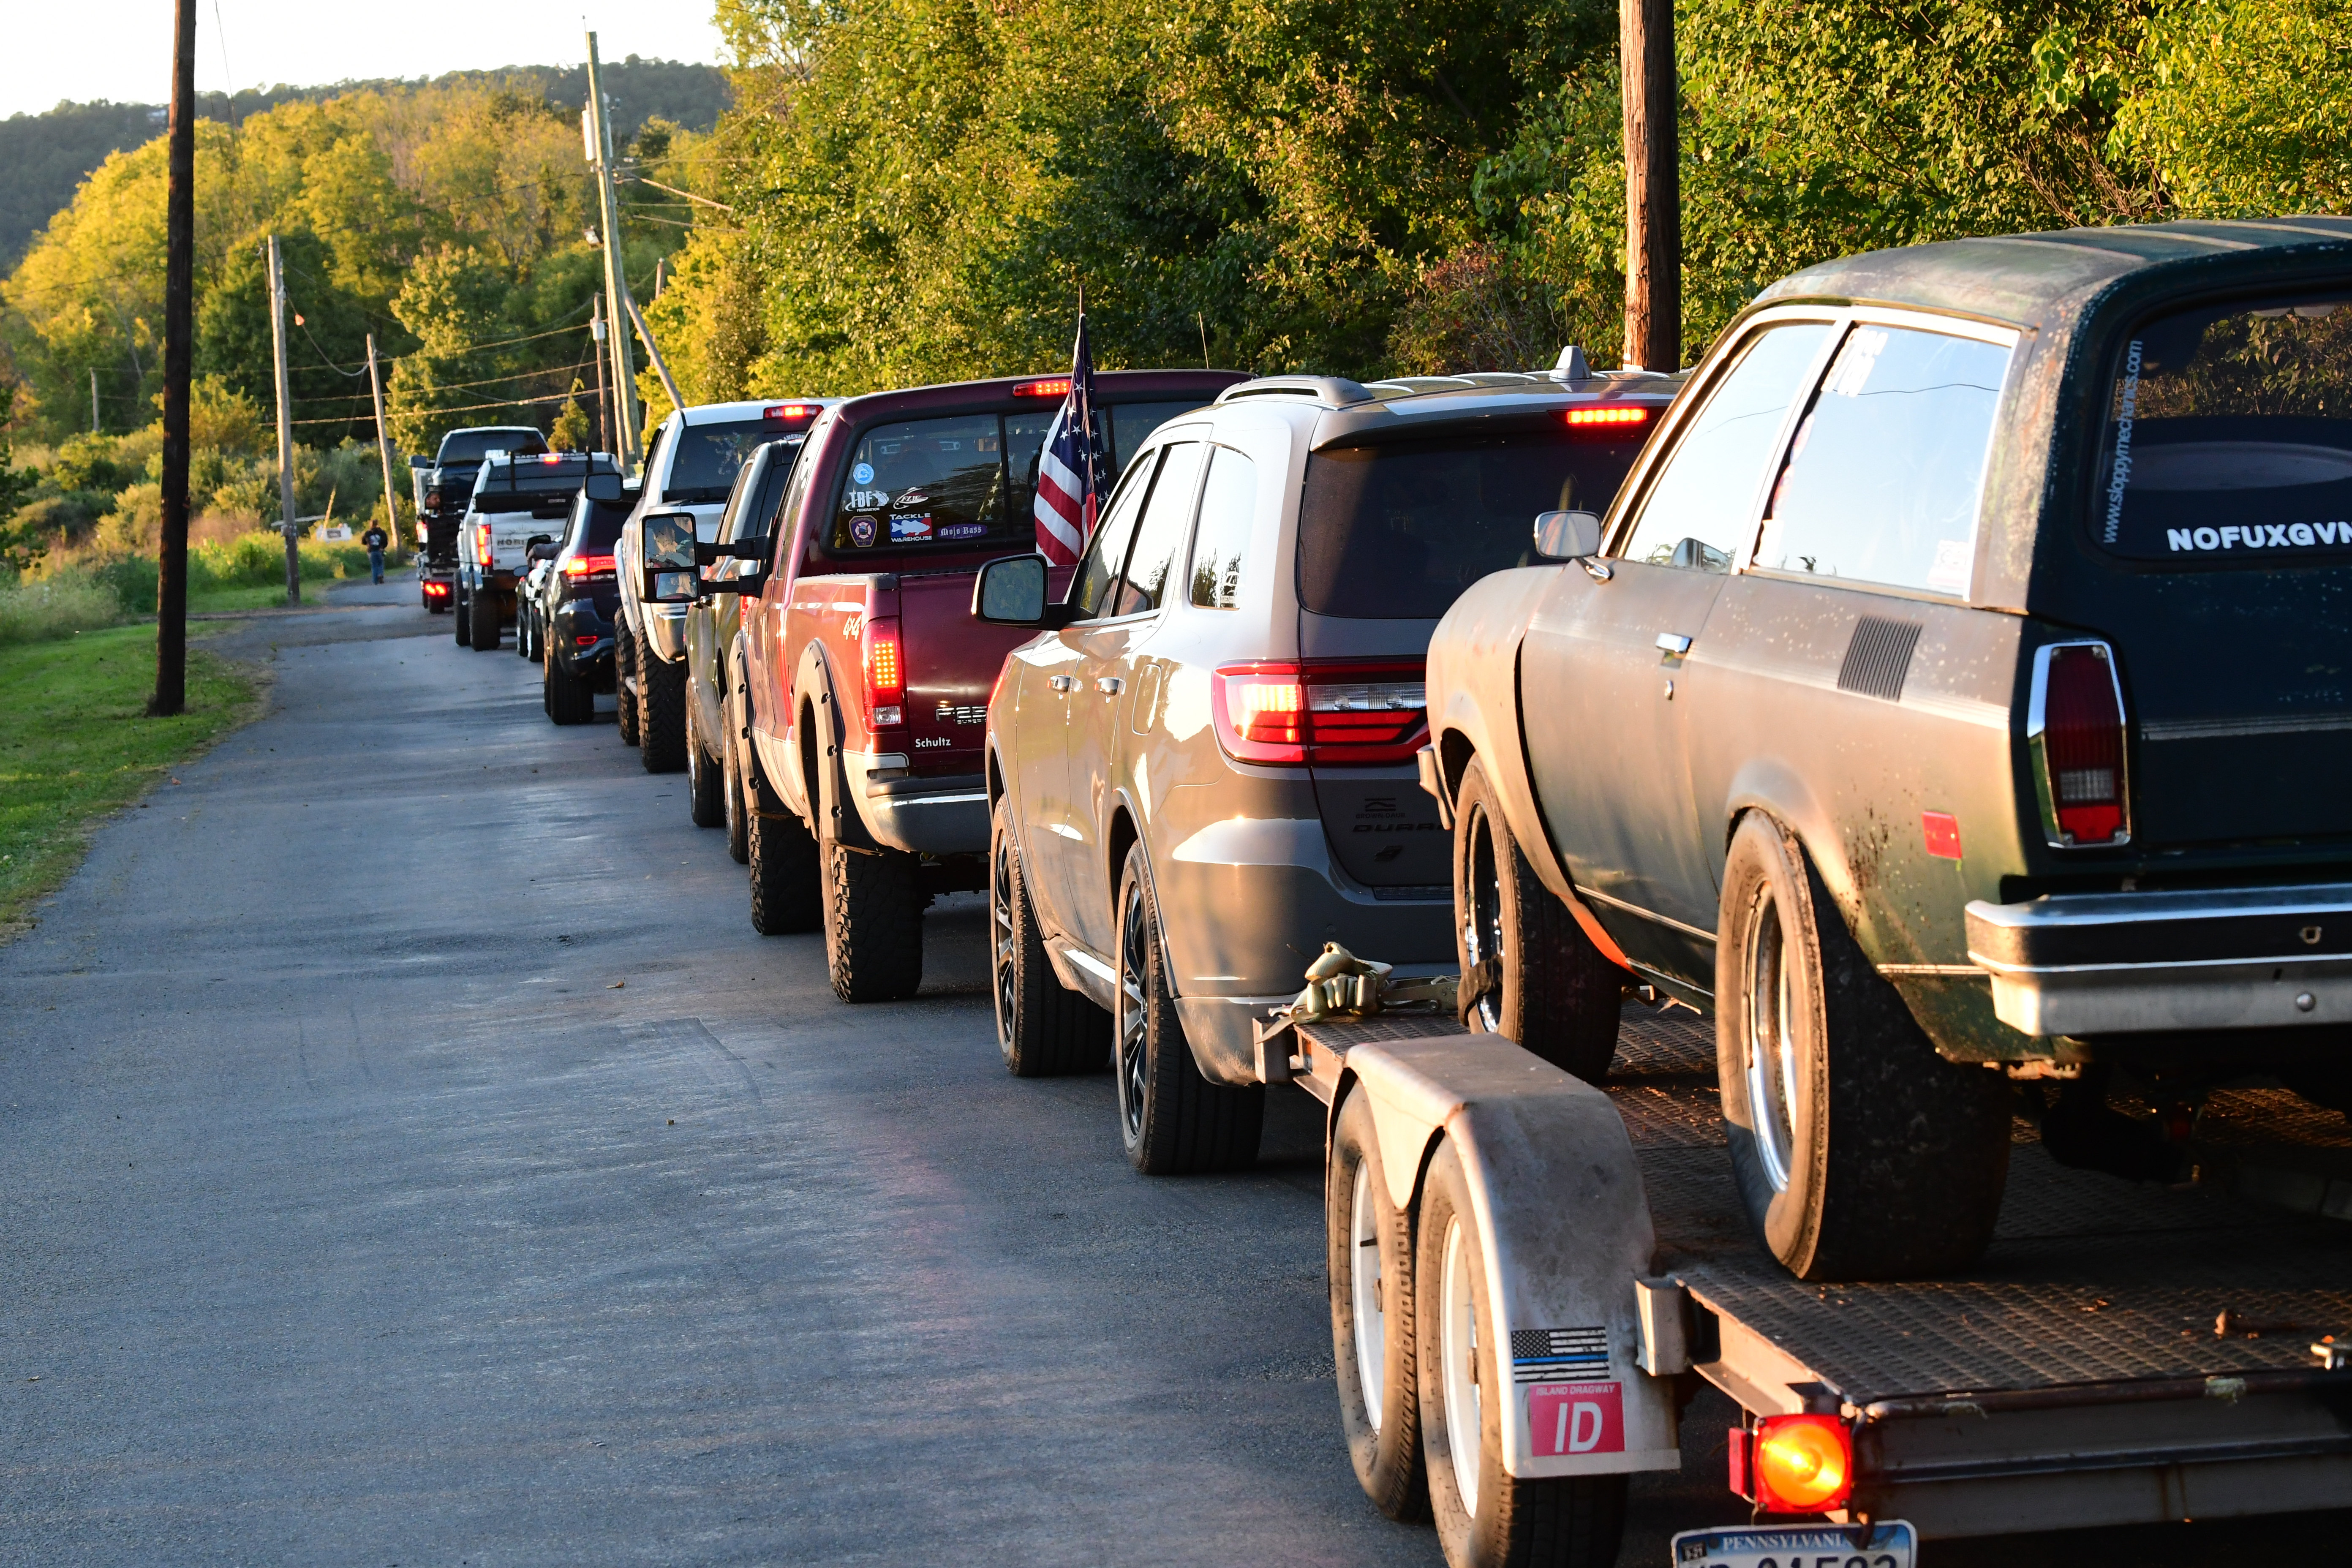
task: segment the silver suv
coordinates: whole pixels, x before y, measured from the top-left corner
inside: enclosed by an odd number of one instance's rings
[[[1252,1022],[1297,992],[1305,967],[1328,940],[1395,964],[1402,977],[1454,971],[1449,838],[1419,781],[1415,756],[1427,742],[1423,663],[1434,625],[1465,589],[1488,573],[1528,563],[1538,514],[1603,510],[1680,380],[1640,372],[1593,375],[1571,350],[1559,371],[1358,383],[1293,375],[1243,384],[1158,429],[1128,466],[1061,603],[1048,603],[1044,559],[1009,556],[984,568],[972,604],[980,619],[1045,628],[1008,658],[988,710],[997,1026],[1008,1067],[1022,1076],[1087,1069],[1115,1047],[1121,1134],[1132,1163],[1150,1173],[1240,1167],[1255,1158],[1264,1084],[1288,1077],[1287,1060],[1261,1058]]]

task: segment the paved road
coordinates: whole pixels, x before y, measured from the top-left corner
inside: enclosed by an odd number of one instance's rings
[[[1358,1494],[1337,1434],[1322,1271],[1317,1120],[1303,1095],[1276,1100],[1263,1168],[1245,1178],[1146,1183],[1118,1156],[1108,1079],[1015,1083],[993,1051],[978,900],[934,910],[925,991],[909,1004],[850,1010],[829,995],[818,938],[760,939],[748,927],[740,870],[686,817],[681,778],[647,776],[608,725],[558,731],[541,718],[530,666],[458,649],[397,584],[236,635],[277,670],[274,712],[102,832],[89,863],[0,963],[0,1559],[48,1563],[1437,1563],[1432,1534],[1380,1520]],[[1668,1530],[1732,1517],[1719,1482],[1728,1405],[1710,1396],[1692,1410],[1684,1475],[1642,1481],[1625,1562],[1664,1563]],[[2068,1561],[2060,1545],[1944,1560]],[[2136,1561],[2201,1559],[2133,1535]]]

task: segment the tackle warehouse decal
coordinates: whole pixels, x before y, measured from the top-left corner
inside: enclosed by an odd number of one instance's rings
[[[928,513],[910,516],[893,515],[889,520],[890,538],[894,543],[929,541],[933,535],[932,519]]]

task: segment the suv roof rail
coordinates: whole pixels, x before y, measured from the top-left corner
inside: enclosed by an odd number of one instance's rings
[[[1283,375],[1261,378],[1227,388],[1216,398],[1217,405],[1249,396],[1307,396],[1327,406],[1342,407],[1375,400],[1376,395],[1360,383],[1338,376]]]

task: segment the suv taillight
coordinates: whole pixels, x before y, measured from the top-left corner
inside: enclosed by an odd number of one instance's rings
[[[894,617],[877,617],[866,620],[863,639],[863,659],[867,705],[873,724],[878,728],[903,723],[904,680],[898,623]]]
[[[2104,642],[2087,641],[2053,645],[2038,649],[2027,727],[2047,842],[2060,847],[2118,846],[2129,842],[2126,721],[2112,649]]]
[[[1421,660],[1259,662],[1224,666],[1213,672],[1212,711],[1221,746],[1234,761],[1264,764],[1375,765],[1411,761],[1426,738],[1424,666]]]
[[[563,571],[566,576],[575,580],[588,577],[614,575],[615,569],[614,556],[609,554],[574,556],[564,563]]]

